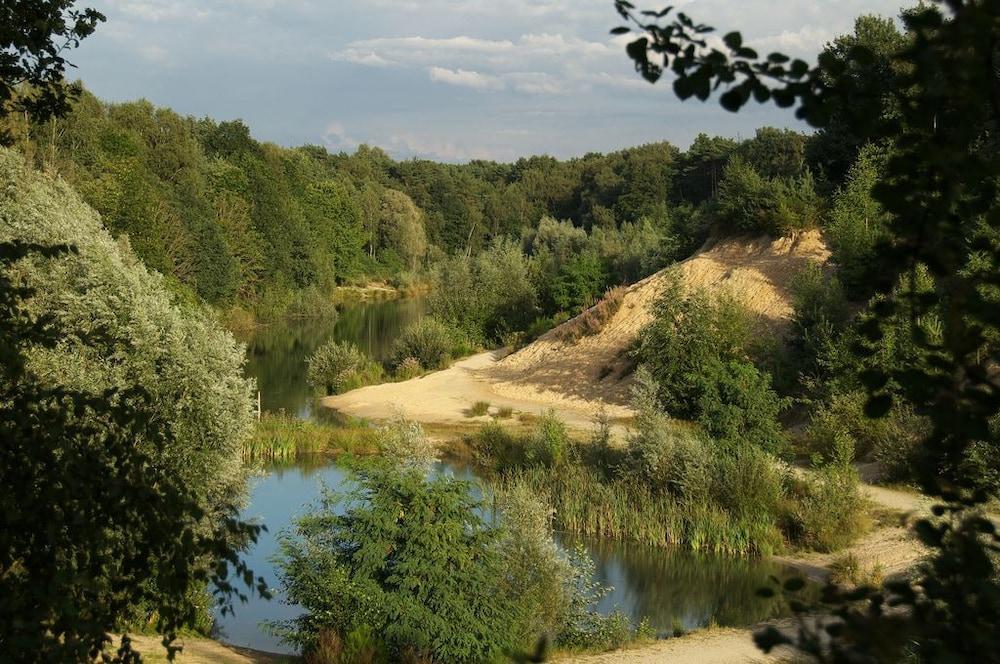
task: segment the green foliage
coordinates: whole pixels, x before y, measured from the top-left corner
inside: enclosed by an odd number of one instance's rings
[[[724,171],[719,187],[716,208],[720,221],[733,231],[766,233],[776,237],[785,236],[792,232],[817,227],[819,220],[819,198],[815,191],[812,177],[808,172],[794,178],[765,177],[739,156],[731,158]]]
[[[871,193],[885,167],[886,155],[883,151],[870,146],[861,150],[855,163],[851,166],[842,189],[834,196],[825,229],[834,260],[838,268],[838,276],[854,296],[871,295],[871,273],[877,244],[886,238],[888,217]]]
[[[276,627],[284,639],[308,653],[317,647],[320,634],[328,629],[344,637],[356,630],[367,629],[397,659],[406,654],[444,662],[477,662],[493,660],[516,645],[513,641],[519,616],[516,598],[505,593],[506,571],[499,544],[502,537],[501,527],[488,524],[478,514],[479,505],[466,483],[443,476],[427,480],[421,470],[386,469],[365,471],[357,476],[357,490],[343,498],[326,493],[316,511],[299,520],[295,533],[282,539],[279,566],[288,601],[304,608],[305,614]]]
[[[786,643],[822,661],[894,661],[904,656],[917,661],[979,661],[998,650],[996,624],[1000,609],[1000,589],[995,562],[1000,546],[995,524],[979,514],[978,507],[995,495],[996,487],[984,487],[967,462],[990,435],[1000,404],[995,368],[1000,358],[995,331],[1000,325],[993,293],[1000,249],[975,232],[981,220],[995,227],[1000,219],[997,190],[1000,162],[995,144],[997,71],[995,65],[996,7],[989,3],[924,3],[902,14],[903,39],[889,20],[859,22],[857,34],[841,40],[823,53],[817,66],[775,52],[763,60],[735,31],[724,36],[725,51],[707,46],[699,36],[713,30],[680,13],[675,20],[657,12],[654,26],[639,17],[630,1],[616,0],[620,16],[641,26],[642,35],[626,49],[643,76],[655,82],[668,67],[679,76],[673,87],[680,97],[708,98],[716,82],[726,89],[719,99],[727,109],[737,111],[751,99],[796,108],[797,116],[819,127],[837,127],[857,145],[891,143],[891,155],[871,194],[887,215],[887,242],[878,243],[872,259],[872,289],[882,294],[859,329],[859,342],[853,347],[859,365],[879,360],[886,332],[895,332],[900,313],[907,322],[905,339],[912,352],[890,365],[864,368],[855,374],[869,396],[864,412],[873,419],[886,416],[901,398],[929,422],[913,467],[921,488],[948,502],[916,525],[917,534],[935,553],[912,580],[886,582],[882,588],[851,591],[830,587],[824,594],[825,617],[801,601],[793,605],[800,618],[797,631],[789,636],[770,626],[755,636],[764,651]],[[927,290],[916,287],[924,269],[931,284]],[[793,595],[804,584],[800,581],[784,587]],[[928,319],[936,319],[938,327],[929,334]],[[902,277],[909,287],[892,291]]]
[[[698,421],[714,437],[723,442],[735,445],[749,443],[773,452],[781,451],[785,445],[777,418],[784,405],[771,387],[770,376],[754,367],[750,355],[754,341],[754,324],[745,311],[729,299],[710,300],[704,293],[685,293],[676,281],[666,287],[655,308],[655,319],[641,333],[635,356],[658,386],[658,403],[672,416]]]
[[[391,356],[392,365],[398,367],[408,358],[416,359],[422,368],[428,370],[436,370],[446,367],[452,356],[456,344],[454,339],[455,335],[446,325],[430,317],[425,317],[405,328],[393,345]]]
[[[434,276],[434,287],[428,301],[428,307],[432,316],[463,333],[475,342],[498,342],[505,331],[525,329],[534,317],[537,290],[531,279],[528,261],[517,245],[512,242],[499,242],[474,258],[454,257],[440,265]]]
[[[170,653],[178,630],[197,626],[201,593],[208,583],[225,611],[238,593],[229,572],[266,596],[263,580],[256,581],[237,554],[240,546],[254,540],[259,530],[236,519],[244,477],[238,449],[249,428],[249,385],[240,376],[241,350],[200,311],[175,306],[158,276],[147,273],[127,248],[113,243],[94,213],[64,186],[27,170],[16,154],[2,150],[0,161],[5,188],[0,196],[0,215],[6,220],[0,236],[0,345],[0,432],[4,441],[0,471],[0,506],[5,516],[0,545],[1,587],[5,599],[0,628],[8,654],[16,660],[87,661],[109,642],[108,633],[131,621],[152,623]],[[133,661],[126,638],[114,661]]]
[[[848,437],[838,435],[835,439],[831,458],[803,480],[798,488],[802,494],[790,516],[792,522],[789,527],[797,536],[802,545],[820,551],[834,551],[847,545],[867,528],[861,496],[858,491],[859,482],[858,475],[852,464],[854,456],[853,441]]]
[[[737,148],[737,154],[752,168],[764,178],[769,179],[779,178],[788,180],[803,176],[806,172],[805,155],[807,140],[807,135],[792,130],[764,127],[756,130],[754,138],[746,141]]]
[[[658,387],[647,368],[643,366],[637,371],[633,400],[637,413],[635,428],[628,438],[626,460],[628,472],[655,492],[662,492],[694,503],[703,502],[708,496],[711,480],[711,461],[707,447],[697,436],[671,426],[669,419],[660,409],[658,399]]]
[[[304,455],[348,453],[357,456],[373,455],[382,448],[382,439],[379,431],[366,424],[351,422],[335,426],[292,416],[265,412],[255,428],[253,435],[243,448],[244,460],[256,462],[271,462],[292,461]]]
[[[307,360],[307,380],[312,387],[325,395],[336,394],[375,382],[381,378],[382,372],[381,366],[351,342],[340,342],[333,340],[317,349]]]
[[[792,362],[801,376],[814,377],[821,371],[821,363],[837,350],[837,346],[842,340],[842,335],[849,322],[850,314],[847,301],[837,277],[829,274],[816,264],[809,264],[794,277],[791,287],[792,293],[793,318],[789,341],[792,351]]]
[[[22,113],[38,123],[67,114],[72,101],[80,94],[80,84],[67,84],[64,78],[66,66],[74,66],[63,57],[66,50],[79,46],[80,41],[93,34],[98,24],[106,20],[104,15],[95,9],[74,9],[75,0],[40,0],[36,2],[14,4],[4,8],[4,27],[0,45],[4,53],[3,67],[0,71],[0,120]],[[10,145],[14,138],[9,128],[0,126],[0,144]]]

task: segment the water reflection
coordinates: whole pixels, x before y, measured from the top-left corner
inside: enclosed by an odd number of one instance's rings
[[[272,412],[283,411],[305,418],[311,417],[315,411],[313,395],[305,379],[306,368],[305,361],[317,348],[331,339],[352,341],[380,362],[388,358],[392,344],[404,328],[421,317],[424,311],[424,300],[415,298],[365,302],[350,302],[339,305],[337,319],[281,320],[254,330],[242,339],[248,345],[247,374],[257,379],[261,395],[263,410]]]
[[[678,625],[688,630],[714,623],[725,626],[747,626],[787,612],[781,600],[766,600],[756,596],[756,590],[768,584],[768,575],[787,576],[781,567],[769,562],[705,555],[622,542],[576,537],[561,533],[557,541],[566,549],[581,543],[595,562],[597,580],[615,588],[596,608],[604,614],[619,608],[636,623],[645,617],[659,634],[668,634]],[[267,524],[268,530],[247,554],[247,562],[257,575],[262,575],[270,586],[276,588],[278,582],[273,563],[278,534],[289,529],[319,498],[323,486],[342,491],[349,488],[350,472],[334,465],[322,457],[301,459],[297,464],[272,467],[252,485],[250,502],[242,516]],[[218,617],[218,636],[235,645],[289,654],[289,649],[260,627],[263,622],[293,618],[299,610],[282,603],[281,593],[277,592],[270,602],[256,598],[236,607],[236,616]],[[442,461],[434,470],[466,480],[475,480],[472,467]],[[474,494],[481,496],[478,487],[473,487]]]
[[[677,626],[689,630],[713,623],[723,626],[748,626],[773,617],[788,614],[782,601],[757,597],[756,590],[768,585],[769,576],[788,577],[788,569],[767,561],[736,558],[653,547],[630,542],[622,542],[560,534],[560,545],[570,548],[581,542],[596,563],[596,575],[601,584],[615,588],[600,603],[598,609],[605,614],[617,607],[635,620],[645,617],[659,634],[668,634]]]

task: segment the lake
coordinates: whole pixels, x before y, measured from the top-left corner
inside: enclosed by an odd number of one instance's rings
[[[713,623],[724,626],[748,626],[785,612],[782,603],[757,597],[754,591],[767,584],[769,575],[786,576],[788,571],[768,561],[724,557],[634,544],[557,534],[557,541],[566,549],[582,544],[596,564],[596,578],[604,585],[614,587],[596,608],[604,614],[619,608],[636,622],[645,617],[657,632],[670,633],[676,625],[688,630]],[[379,359],[387,357],[394,339],[404,327],[424,314],[424,305],[417,299],[345,304],[337,322],[290,321],[260,330],[248,341],[248,372],[258,379],[264,410],[295,413],[302,417],[321,417],[305,380],[305,357],[330,338],[353,341]],[[271,560],[277,551],[279,533],[286,530],[318,500],[324,486],[337,490],[349,481],[349,472],[326,458],[308,458],[291,465],[271,467],[252,482],[249,503],[242,516],[265,524],[268,530],[247,554],[247,563],[275,589],[279,582]],[[292,653],[290,649],[261,627],[264,622],[294,618],[298,610],[283,603],[280,591],[270,602],[252,598],[247,604],[237,605],[235,616],[217,617],[218,638],[231,644],[273,652]],[[443,461],[434,471],[474,480],[471,468]]]
[[[248,347],[246,372],[256,379],[261,394],[262,408],[270,412],[283,411],[306,419],[317,413],[313,394],[305,379],[307,358],[320,346],[332,339],[353,342],[379,362],[389,357],[393,343],[404,328],[421,318],[425,309],[424,300],[420,298],[400,298],[369,301],[350,301],[338,305],[338,316],[334,319],[316,319],[284,320],[258,328],[241,339]]]

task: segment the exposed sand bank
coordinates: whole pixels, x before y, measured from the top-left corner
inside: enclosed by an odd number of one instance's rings
[[[626,418],[632,415],[631,410],[620,405],[604,403],[596,400],[590,401],[564,394],[529,389],[499,392],[496,388],[499,380],[493,371],[503,351],[490,351],[475,355],[455,363],[447,369],[406,381],[368,386],[323,399],[323,405],[347,415],[375,420],[384,420],[398,413],[411,420],[430,425],[464,425],[487,421],[490,416],[468,417],[468,410],[477,401],[486,401],[496,408],[512,408],[516,414],[540,415],[551,408],[571,427],[578,429],[592,428],[594,417],[603,405],[611,418]]]

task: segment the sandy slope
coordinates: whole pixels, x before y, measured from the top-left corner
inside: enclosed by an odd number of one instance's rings
[[[652,318],[652,306],[674,272],[686,286],[730,293],[761,318],[769,329],[778,334],[792,313],[788,283],[810,262],[825,262],[829,254],[817,230],[778,240],[731,238],[707,246],[687,260],[628,287],[620,309],[598,334],[564,343],[560,326],[512,355],[503,358],[498,352],[484,353],[466,359],[445,370],[404,382],[371,386],[325,399],[323,404],[350,415],[383,420],[399,408],[408,418],[428,424],[469,423],[464,413],[475,401],[487,401],[496,406],[511,407],[516,411],[536,414],[554,407],[571,427],[589,427],[597,411],[603,406],[611,418],[627,418],[633,414],[627,405],[631,380],[623,375],[628,364],[624,355],[640,331]]]
[[[765,237],[755,239],[731,238],[707,245],[689,259],[646,278],[627,289],[621,307],[597,334],[571,342],[562,341],[562,326],[547,333],[533,343],[497,363],[491,373],[497,380],[493,388],[497,394],[546,399],[558,394],[585,400],[601,400],[623,406],[628,402],[630,380],[622,378],[629,364],[624,355],[642,328],[652,320],[654,304],[673,275],[677,275],[686,287],[730,294],[761,319],[770,333],[780,333],[792,314],[790,285],[798,272],[811,262],[824,263],[830,255],[818,231],[808,231],[793,237],[775,240]]]

